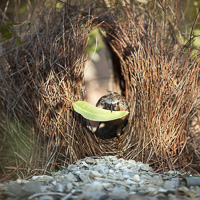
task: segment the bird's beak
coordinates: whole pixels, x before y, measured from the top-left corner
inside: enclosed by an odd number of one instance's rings
[[[114,107],[112,103],[111,103],[110,107],[111,113],[113,111]]]

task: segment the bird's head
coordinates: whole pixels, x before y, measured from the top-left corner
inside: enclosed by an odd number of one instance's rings
[[[111,98],[107,98],[104,102],[103,108],[109,110],[111,110],[111,112],[114,111],[120,111],[119,102],[119,100],[117,98],[113,97]]]

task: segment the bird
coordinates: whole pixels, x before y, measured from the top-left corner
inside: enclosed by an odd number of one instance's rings
[[[96,104],[96,107],[112,111],[129,111],[129,108],[128,103],[125,98],[125,97],[117,93],[112,91],[108,91],[109,93],[101,97]],[[105,125],[114,126],[116,129],[116,135],[118,139],[118,148],[120,151],[121,147],[121,135],[123,127],[126,125],[127,121],[127,116],[124,117],[119,119],[118,119],[106,122],[103,122]],[[100,123],[97,128],[96,131],[97,133],[99,130],[99,128],[102,122],[101,122]]]

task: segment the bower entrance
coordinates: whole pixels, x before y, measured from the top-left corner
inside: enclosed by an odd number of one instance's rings
[[[97,101],[103,96],[108,94],[110,90],[123,95],[124,91],[120,86],[124,85],[124,81],[123,76],[121,73],[121,68],[120,63],[117,59],[116,55],[113,55],[113,50],[111,53],[109,47],[104,38],[100,29],[94,29],[90,34],[90,38],[88,44],[89,59],[87,60],[84,75],[85,79],[86,91],[86,98],[87,102],[92,103],[90,104],[96,105]],[[106,127],[104,123],[102,123],[97,133],[96,129],[100,122],[89,121],[89,126],[92,126],[91,131],[99,138],[104,140],[107,139],[113,139],[110,141],[114,144],[110,145],[116,144],[116,127],[111,126],[107,125]],[[113,58],[115,58],[115,62],[113,62]]]

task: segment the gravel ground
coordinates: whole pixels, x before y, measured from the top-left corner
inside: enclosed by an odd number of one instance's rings
[[[0,184],[0,199],[12,200],[16,199],[43,200],[55,200],[59,199],[64,200],[72,200],[76,199],[87,200],[153,200],[167,200],[190,199],[195,200],[200,199],[200,186],[198,177],[193,178],[181,172],[169,171],[168,173],[162,174],[155,173],[148,165],[141,162],[137,162],[133,160],[125,160],[121,158],[119,159],[114,156],[107,156],[103,157],[89,157],[78,161],[74,164],[69,166],[61,171],[57,172],[52,172],[51,176],[44,175],[40,176],[34,176],[28,180],[23,180],[19,179],[9,183]]]

